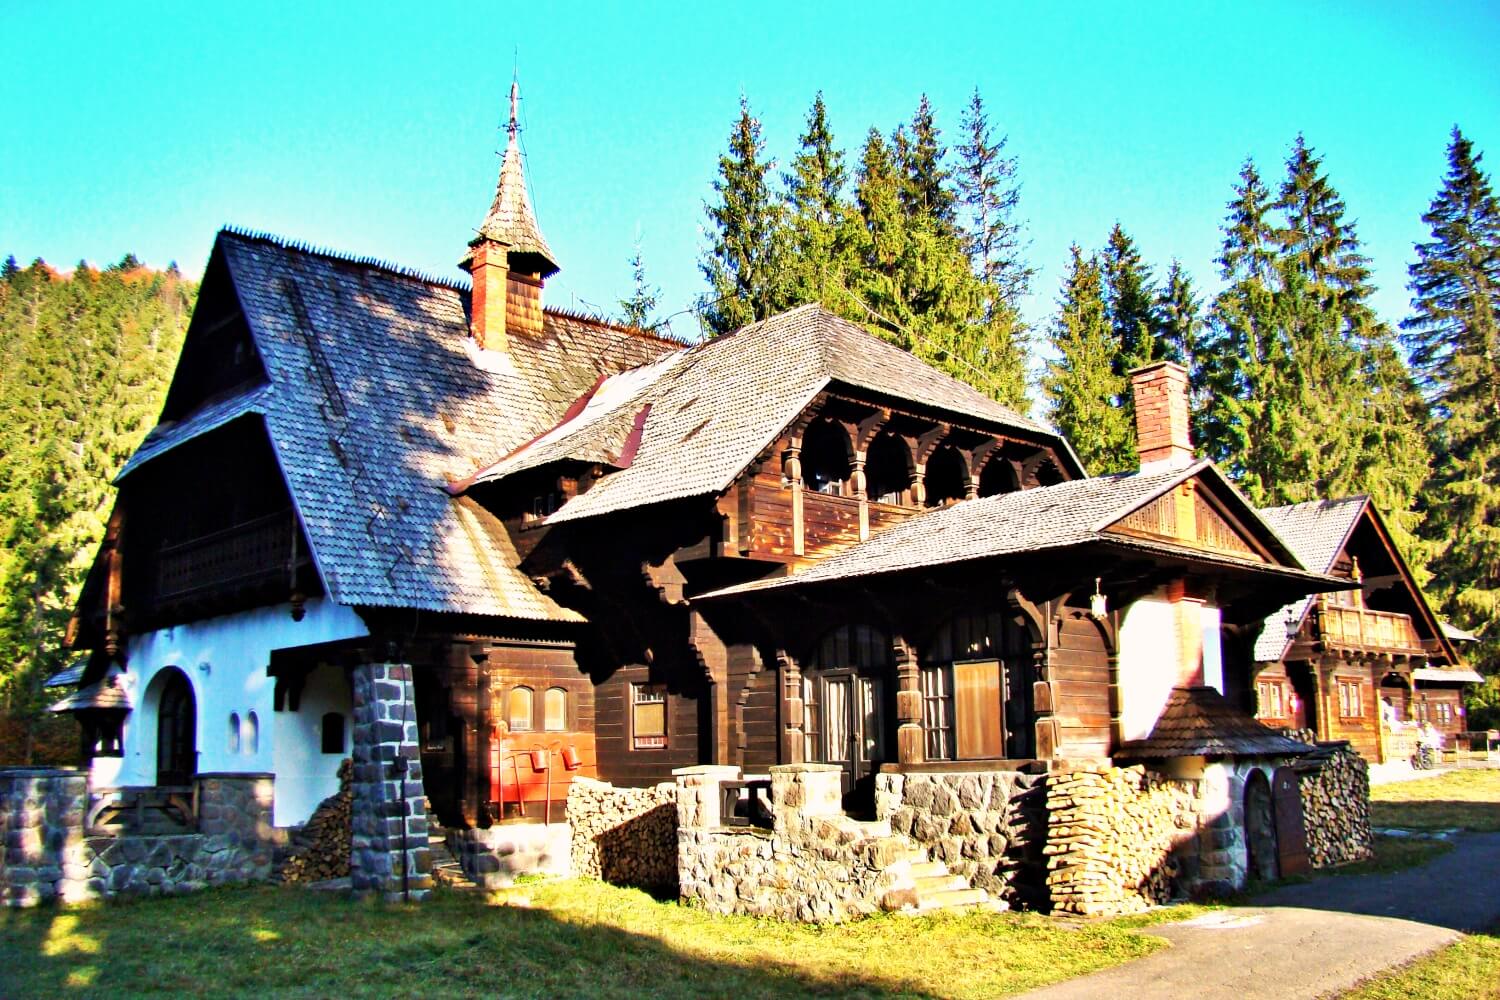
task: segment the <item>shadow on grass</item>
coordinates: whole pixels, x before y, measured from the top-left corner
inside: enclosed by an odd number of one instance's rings
[[[556,917],[547,910],[487,905],[478,897],[444,893],[421,907],[389,906],[282,888],[209,891],[195,896],[93,905],[79,908],[0,912],[0,995],[10,997],[182,995],[333,996],[682,997],[711,995],[757,997],[798,995],[927,996],[899,977],[820,976],[763,957],[746,964],[711,960],[670,946],[657,938],[598,923]]]
[[[1373,826],[1390,828],[1437,829],[1457,828],[1483,832],[1500,832],[1500,803],[1470,800],[1393,800],[1372,800],[1371,807],[1371,822]]]

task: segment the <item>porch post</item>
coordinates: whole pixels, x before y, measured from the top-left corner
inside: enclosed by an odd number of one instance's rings
[[[784,650],[778,649],[776,653],[777,672],[782,694],[781,700],[783,725],[779,760],[783,764],[799,764],[804,762],[805,748],[803,727],[804,709],[802,694],[802,677],[798,663]]]
[[[898,687],[896,698],[898,763],[903,766],[923,763],[925,759],[924,732],[922,726],[922,694],[920,684],[920,666],[915,650],[899,635],[893,640],[893,652],[897,675]]]
[[[800,459],[802,440],[801,433],[794,433],[783,453],[783,477],[788,484],[791,491],[792,541],[793,555],[804,555],[804,514],[802,469]]]
[[[378,663],[357,665],[353,670],[353,753],[351,869],[351,884],[354,891],[380,893],[386,900],[425,900],[432,890],[431,865],[411,666],[407,664]]]

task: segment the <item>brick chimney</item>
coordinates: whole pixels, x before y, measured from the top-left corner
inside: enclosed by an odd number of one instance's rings
[[[542,336],[542,293],[546,279],[560,270],[530,207],[518,142],[518,85],[513,81],[507,147],[504,153],[494,202],[460,264],[473,278],[470,320],[471,333],[480,348],[505,352],[509,336]]]
[[[1190,433],[1190,414],[1188,402],[1189,373],[1182,365],[1169,361],[1161,361],[1130,371],[1135,409],[1140,467],[1142,472],[1154,472],[1186,467],[1195,461]]]

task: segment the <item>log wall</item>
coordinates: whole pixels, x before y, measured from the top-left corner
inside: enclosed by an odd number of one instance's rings
[[[1066,616],[1059,629],[1059,643],[1049,654],[1049,675],[1052,682],[1061,739],[1059,757],[1107,757],[1111,749],[1110,660],[1102,635],[1089,619]]]
[[[670,683],[667,697],[667,747],[658,749],[634,749],[631,731],[630,685],[663,682],[648,667],[636,665],[621,668],[597,684],[595,691],[595,730],[599,778],[622,786],[641,787],[671,780],[673,769],[700,763],[700,692],[684,690],[678,683]]]

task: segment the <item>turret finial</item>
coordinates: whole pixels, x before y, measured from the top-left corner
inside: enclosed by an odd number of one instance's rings
[[[516,135],[519,128],[518,121],[518,112],[519,90],[518,81],[513,79],[510,91],[510,114],[507,131],[512,140]]]

